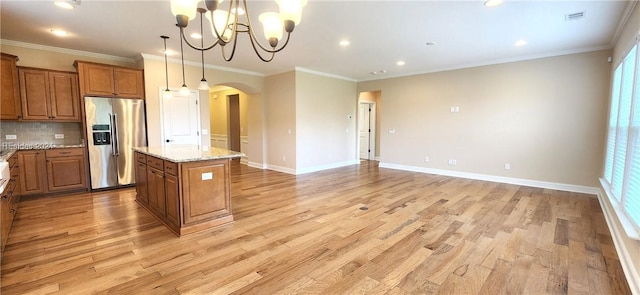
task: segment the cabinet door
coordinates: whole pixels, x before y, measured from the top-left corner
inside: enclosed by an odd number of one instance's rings
[[[229,185],[229,160],[220,160],[211,162],[195,162],[183,164],[182,166],[183,190],[183,220],[185,225],[211,220],[227,216],[231,214],[231,207]]]
[[[80,121],[78,80],[77,74],[57,72],[49,72],[50,102],[52,119],[59,121],[73,121],[78,122]]]
[[[147,177],[147,165],[138,161],[136,164],[136,194],[137,192],[136,199],[145,205],[149,203],[147,188],[148,184]]]
[[[23,120],[48,120],[51,118],[49,100],[49,85],[48,72],[44,70],[30,69],[21,69],[19,71],[22,109]]]
[[[18,120],[21,116],[21,111],[19,90],[18,75],[16,64],[17,57],[9,55],[3,54],[1,56],[1,69],[0,76],[2,77],[1,81],[0,96],[0,120]]]
[[[165,177],[166,208],[166,218],[169,223],[176,226],[177,229],[180,226],[179,209],[179,188],[178,181],[177,177],[172,175],[166,174]]]
[[[114,68],[115,95],[119,97],[130,98],[144,98],[144,92],[143,71],[139,70],[119,68]]]
[[[69,156],[69,157],[47,158],[47,165],[48,187],[49,191],[58,191],[87,188],[87,186],[84,156]]]
[[[114,83],[113,68],[112,66],[93,64],[87,63],[83,63],[79,72],[83,73],[83,76],[84,88],[85,95],[108,96],[114,96]]]
[[[26,195],[46,192],[45,181],[46,174],[45,173],[44,152],[40,151],[20,151],[18,154],[18,164],[20,168],[20,184],[21,188],[20,190],[21,194]]]
[[[7,194],[3,193],[0,199],[0,236],[1,242],[0,240],[2,250],[4,250],[4,246],[6,245],[7,238],[9,233],[13,217],[11,210],[10,200]]]
[[[164,173],[157,169],[147,166],[147,192],[149,200],[149,204],[150,208],[160,216],[164,217],[166,216],[165,209],[165,200],[164,177]]]

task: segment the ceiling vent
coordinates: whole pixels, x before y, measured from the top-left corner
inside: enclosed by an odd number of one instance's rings
[[[585,11],[580,12],[568,14],[565,14],[565,21],[572,21],[579,20],[585,17],[586,14]]]

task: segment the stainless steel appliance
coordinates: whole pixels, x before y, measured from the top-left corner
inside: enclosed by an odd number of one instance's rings
[[[97,189],[129,185],[135,183],[135,161],[133,152],[131,148],[135,146],[147,146],[146,125],[144,106],[144,100],[95,97],[85,97],[86,124],[91,184],[91,189]]]

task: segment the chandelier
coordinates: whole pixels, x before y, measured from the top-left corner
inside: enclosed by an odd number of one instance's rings
[[[206,9],[198,8],[199,0],[171,0],[171,11],[175,15],[181,39],[192,48],[203,52],[220,45],[223,58],[227,61],[231,61],[235,55],[238,33],[246,33],[249,37],[253,50],[260,59],[265,62],[271,61],[276,53],[284,49],[287,45],[291,34],[296,26],[301,20],[302,9],[306,4],[308,0],[275,0],[279,6],[280,12],[265,12],[259,15],[259,21],[263,24],[264,36],[268,42],[268,46],[262,45],[257,38],[249,16],[246,0],[229,0],[228,10],[219,9],[223,0],[204,0]],[[199,12],[202,20],[203,13],[209,22],[215,42],[208,46],[204,46],[201,41],[201,46],[193,45],[185,36],[184,31],[190,20],[194,19]],[[283,31],[286,32],[286,38],[279,48],[278,45],[283,38]],[[226,50],[231,45],[230,53]],[[202,22],[201,24],[201,36],[202,34]]]

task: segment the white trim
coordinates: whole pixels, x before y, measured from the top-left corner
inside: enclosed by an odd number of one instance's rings
[[[353,160],[349,161],[341,162],[317,166],[304,168],[300,169],[296,169],[295,174],[298,175],[327,170],[337,168],[354,165],[358,165],[360,164],[360,160]]]
[[[265,164],[255,162],[247,161],[247,166],[254,168],[260,169],[264,170],[267,169],[267,165]]]
[[[537,54],[519,57],[509,58],[475,63],[463,64],[446,67],[438,68],[426,71],[410,73],[404,73],[400,75],[379,76],[375,78],[359,79],[358,82],[360,82],[405,77],[439,72],[486,66],[495,65],[507,63],[531,60],[550,57],[582,53],[610,49],[613,47],[608,45],[606,46],[602,46],[570,50],[560,51],[541,54]]]
[[[608,198],[606,191],[608,186],[605,181],[601,177],[600,182],[605,190],[604,195],[601,190],[597,195],[608,227],[613,239],[616,251],[619,257],[622,268],[630,288],[633,294],[640,294],[640,274],[633,264],[627,248],[622,238],[622,233],[616,225],[615,219],[620,221],[624,229],[624,223],[616,213],[611,212],[618,212]]]
[[[380,161],[380,157],[378,156],[379,157],[375,157],[375,161],[381,162]]]
[[[237,69],[209,64],[205,64],[204,67],[209,69],[213,69],[223,71],[249,75],[261,77],[265,77],[265,75],[257,72],[250,71]],[[164,62],[164,56],[159,56],[145,53],[141,53],[141,55],[144,59],[160,61]],[[184,61],[184,64],[197,67],[202,67],[201,63],[189,61]],[[182,60],[179,59],[169,58],[166,60],[171,63],[178,64],[182,64]]]
[[[622,226],[625,233],[628,238],[635,240],[640,241],[640,231],[634,226],[634,222],[628,218],[627,214],[624,211],[620,206],[620,205],[611,192],[611,187],[604,178],[600,178],[600,182],[602,187],[604,191],[604,195],[601,197],[606,197],[609,204],[615,215]],[[603,193],[599,190],[599,194]]]
[[[358,80],[351,78],[323,72],[317,71],[296,66],[294,69],[295,69],[295,71],[303,72],[316,75],[343,80],[349,81],[352,82],[358,82]]]
[[[502,183],[536,187],[550,189],[574,192],[588,194],[597,195],[599,189],[595,187],[582,186],[576,185],[558,183],[532,180],[497,176],[492,175],[480,174],[457,171],[445,170],[422,167],[402,165],[390,163],[385,163],[381,162],[379,165],[380,168],[385,168],[408,171],[456,177],[479,180]]]
[[[626,6],[621,18],[620,19],[616,27],[616,29],[612,37],[610,44],[613,48],[618,41],[621,34],[629,19],[632,14],[635,7],[637,3],[637,1],[629,1]]]
[[[271,165],[267,164],[265,168],[262,169],[266,169],[275,171],[283,173],[295,175],[296,173],[295,169],[279,166],[275,165]]]
[[[42,45],[10,40],[4,39],[0,39],[0,44],[5,45],[18,47],[32,49],[47,51],[79,56],[90,57],[99,59],[130,63],[131,64],[136,64],[135,58],[129,58],[116,56],[83,51],[64,48]]]

